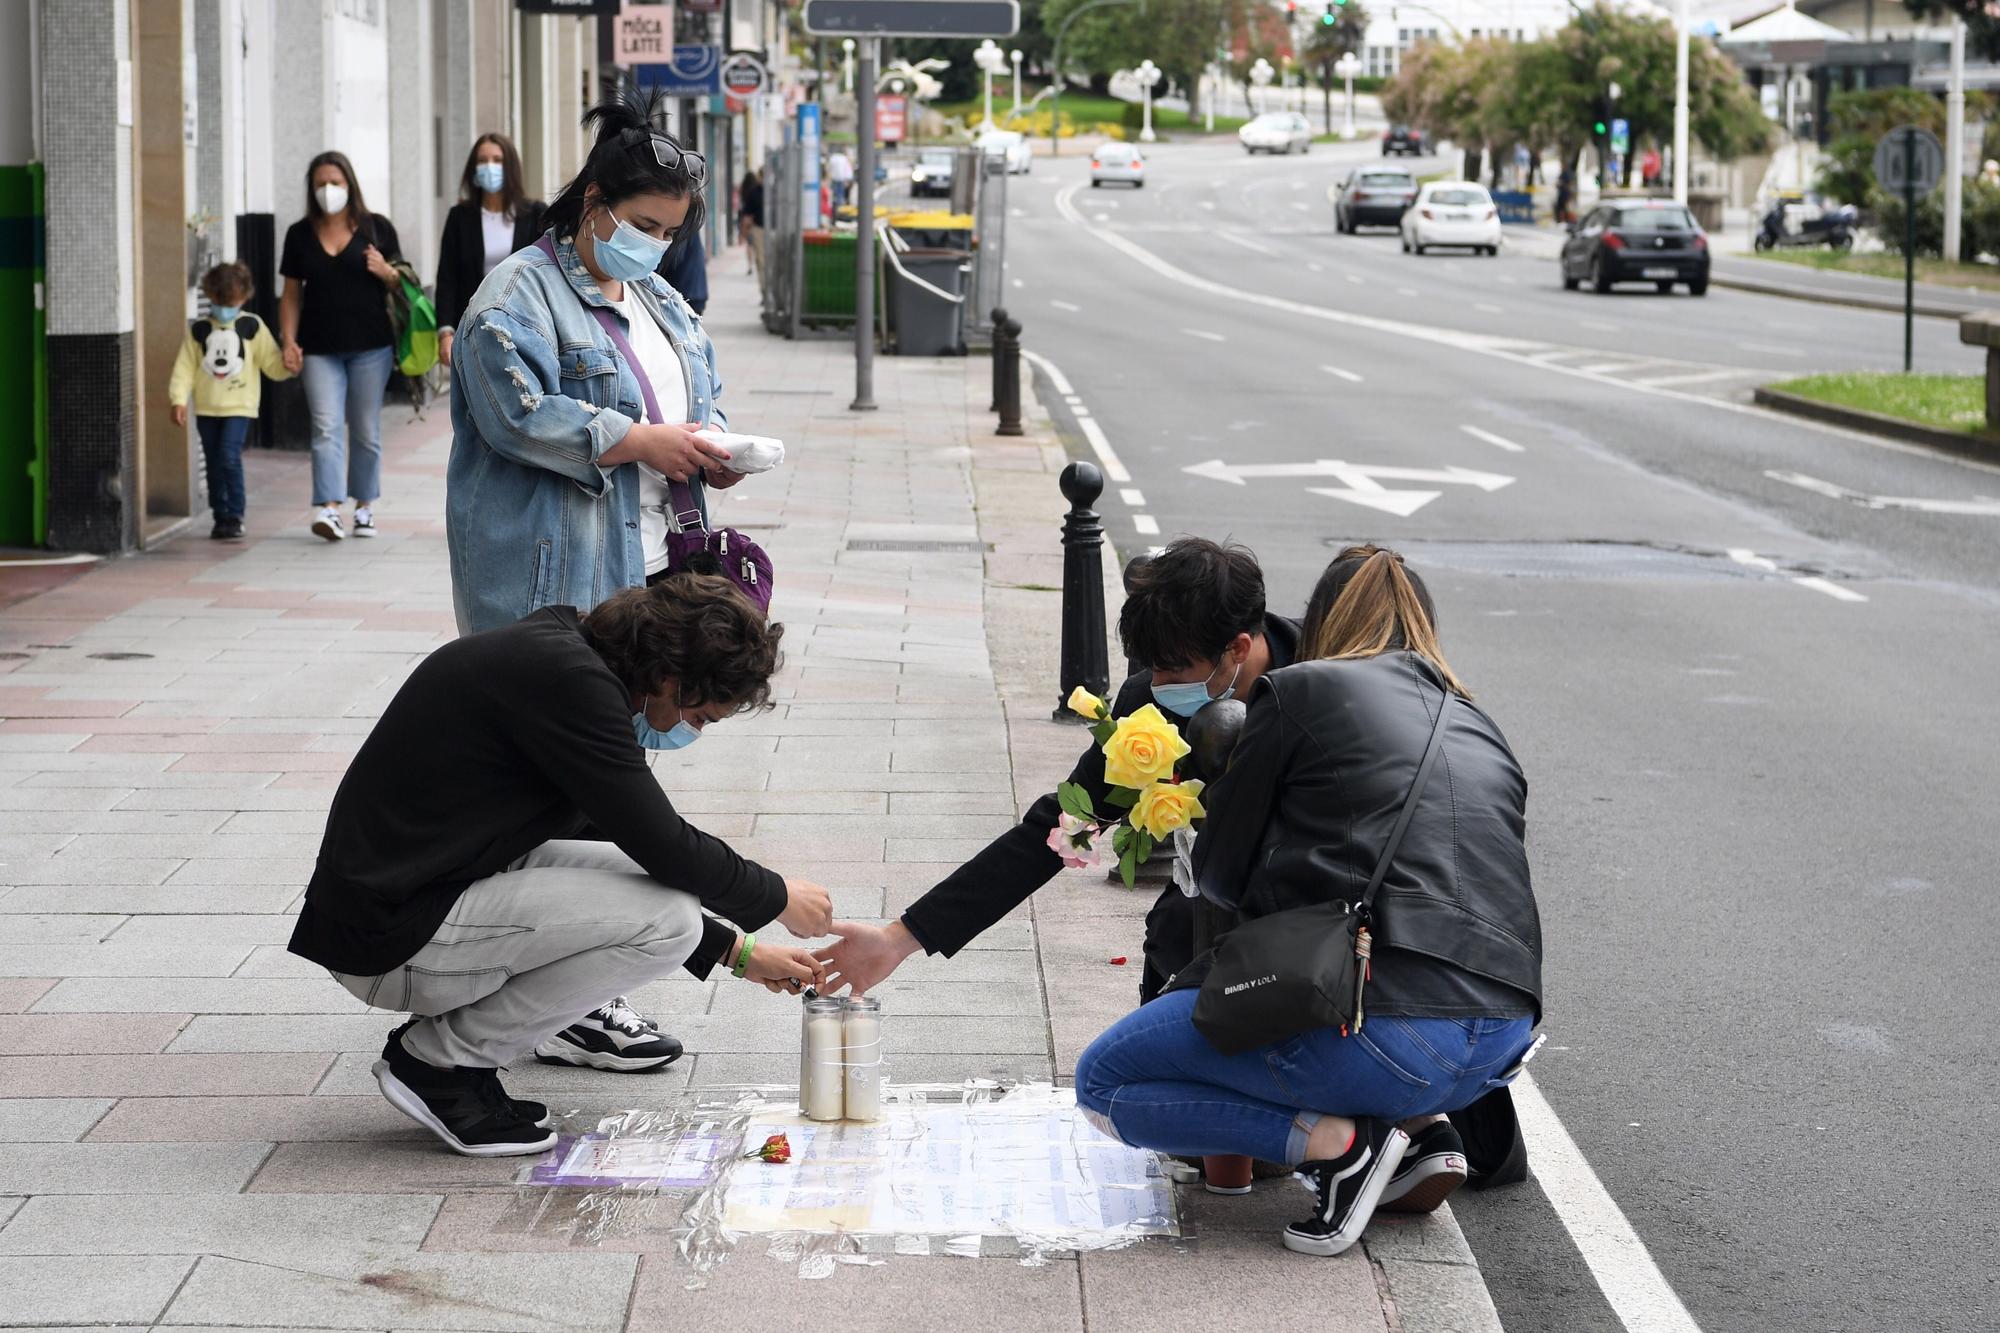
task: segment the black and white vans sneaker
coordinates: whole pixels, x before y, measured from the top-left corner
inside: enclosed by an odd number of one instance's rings
[[[352,536],[363,539],[374,538],[377,534],[371,506],[361,505],[354,510]]]
[[[1468,1178],[1468,1167],[1461,1139],[1449,1121],[1439,1120],[1413,1134],[1398,1166],[1381,1193],[1378,1206],[1384,1210],[1405,1213],[1425,1213],[1433,1211]]]
[[[1356,1243],[1371,1217],[1382,1192],[1409,1143],[1409,1137],[1390,1122],[1365,1118],[1357,1120],[1354,1141],[1339,1159],[1303,1163],[1298,1170],[1315,1192],[1316,1206],[1312,1217],[1288,1227],[1282,1235],[1283,1246],[1296,1252],[1321,1256],[1337,1255]]]
[[[331,542],[343,541],[346,536],[340,512],[337,506],[322,506],[316,512],[311,525],[313,534]]]
[[[464,1156],[485,1157],[533,1154],[555,1146],[556,1134],[525,1119],[505,1092],[494,1069],[438,1068],[418,1060],[402,1048],[399,1031],[392,1034],[373,1070],[385,1098],[397,1109],[438,1136],[448,1146]]]
[[[664,1068],[680,1057],[684,1049],[678,1040],[661,1032],[656,1024],[636,1012],[623,997],[618,997],[536,1046],[536,1058],[545,1063],[581,1066],[616,1072],[649,1072]]]

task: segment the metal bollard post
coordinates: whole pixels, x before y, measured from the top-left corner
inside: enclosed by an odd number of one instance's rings
[[[1009,321],[1009,315],[1005,307],[997,307],[992,311],[993,331],[991,376],[992,384],[992,402],[988,412],[998,413],[1000,409],[1002,394],[1002,368],[1004,359],[1002,354],[1003,332]]]
[[[1001,436],[1019,436],[1023,434],[1022,413],[1020,337],[1023,325],[1010,317],[1004,324],[996,327],[995,354],[1001,363],[997,368],[1001,393],[998,401],[999,421],[996,433]]]
[[[1096,465],[1078,460],[1066,466],[1059,478],[1060,489],[1072,506],[1063,524],[1064,572],[1060,691],[1054,713],[1056,720],[1084,721],[1066,707],[1067,696],[1079,685],[1102,697],[1109,689],[1101,552],[1104,529],[1091,506],[1103,492],[1104,478]]]

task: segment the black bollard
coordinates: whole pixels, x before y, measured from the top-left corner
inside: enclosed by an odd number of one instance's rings
[[[1000,363],[996,370],[1000,392],[998,399],[999,424],[995,433],[1001,436],[1022,436],[1020,333],[1023,325],[1010,317],[1004,324],[996,326],[995,355]]]
[[[1127,597],[1131,595],[1135,574],[1139,568],[1153,558],[1150,553],[1141,553],[1127,562],[1122,571],[1122,583]],[[1128,656],[1126,664],[1127,677],[1144,672],[1150,673],[1153,664],[1140,662]]]
[[[1002,307],[996,307],[992,313],[994,331],[993,335],[991,376],[992,386],[992,402],[988,412],[998,413],[1000,409],[1001,400],[1003,358],[1002,353],[1003,330],[1009,322],[1008,312]]]
[[[1067,708],[1067,699],[1078,685],[1103,698],[1109,687],[1102,563],[1103,527],[1091,506],[1102,494],[1104,483],[1100,470],[1090,462],[1079,461],[1068,464],[1060,475],[1059,486],[1072,506],[1063,524],[1064,572],[1060,689],[1054,716],[1058,721],[1085,721]]]

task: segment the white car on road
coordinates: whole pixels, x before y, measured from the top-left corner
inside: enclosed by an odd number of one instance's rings
[[[1424,183],[1414,202],[1403,215],[1400,226],[1403,251],[1423,254],[1427,248],[1438,246],[1471,248],[1475,253],[1498,254],[1502,241],[1502,229],[1495,203],[1483,185],[1462,180]]]
[[[1025,135],[1017,131],[991,130],[980,135],[976,143],[983,155],[1004,157],[1008,174],[1027,174],[1031,169],[1033,154],[1032,145]]]
[[[1134,145],[1108,140],[1093,152],[1090,164],[1090,185],[1096,188],[1107,182],[1129,183],[1136,188],[1143,188],[1145,161],[1139,149]]]
[[[1247,153],[1267,152],[1276,153],[1309,152],[1314,137],[1310,124],[1303,115],[1295,112],[1272,112],[1257,116],[1239,129],[1239,139]]]

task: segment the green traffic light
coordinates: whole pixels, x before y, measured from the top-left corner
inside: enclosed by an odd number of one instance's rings
[[[1605,134],[1607,130],[1606,125],[1602,120],[1594,123],[1594,132],[1600,135]]]

